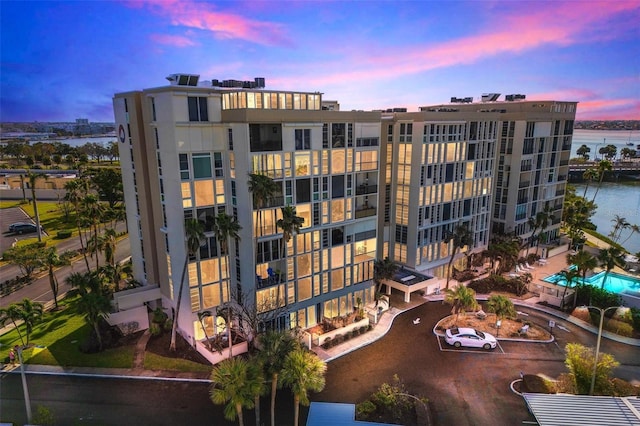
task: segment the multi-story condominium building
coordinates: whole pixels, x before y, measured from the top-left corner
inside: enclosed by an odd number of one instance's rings
[[[403,280],[444,277],[454,249],[452,234],[460,227],[467,229],[471,240],[456,258],[461,264],[469,254],[486,249],[492,229],[528,237],[527,219],[549,206],[556,218],[545,230],[552,238],[556,235],[566,180],[575,103],[535,101],[464,103],[423,107],[418,113],[397,109],[387,112],[340,111],[338,102],[323,100],[320,93],[267,90],[263,78],[251,82],[227,81],[199,82],[196,75],[171,75],[171,85],[114,95],[114,108],[121,146],[120,153],[135,278],[142,282],[159,286],[160,302],[165,309],[176,309],[185,259],[189,258],[178,321],[179,330],[191,343],[222,332],[225,319],[215,315],[229,303],[250,307],[261,319],[261,328],[307,329],[330,317],[344,316],[374,300],[373,261],[387,256],[410,271]],[[218,242],[212,220],[220,211],[234,218],[241,226],[237,239]],[[188,257],[185,241],[185,221],[195,218],[202,223],[206,237],[195,256]],[[287,206],[293,206],[302,222],[298,233],[283,232],[281,222]],[[256,188],[256,176],[269,178],[277,185],[275,196],[261,199]],[[202,326],[198,313],[210,311]]]
[[[114,95],[114,108],[121,146],[120,151],[134,270],[140,282],[160,285],[163,307],[175,309],[180,280],[187,252],[185,246],[185,220],[195,218],[204,225],[206,238],[198,253],[189,259],[187,277],[178,320],[179,329],[190,343],[205,336],[197,316],[200,311],[214,312],[206,321],[208,336],[221,332],[215,313],[228,302],[250,306],[270,321],[264,327],[307,329],[322,320],[354,312],[355,306],[373,301],[372,275],[377,246],[377,208],[379,166],[380,112],[341,112],[336,102],[323,103],[321,93],[267,91],[259,78],[244,87],[197,84],[197,76],[175,75],[170,86]],[[211,219],[221,211],[235,218],[242,228],[236,241],[217,242]],[[266,175],[277,184],[277,195],[266,200],[254,200],[249,175]],[[293,206],[303,221],[298,233],[289,238],[278,225],[284,206]]]
[[[473,243],[458,255],[461,269],[471,253],[482,251],[486,246],[491,232],[514,234],[525,242],[535,233],[542,242],[557,239],[567,176],[576,106],[576,102],[525,101],[523,95],[507,95],[507,101],[497,102],[497,93],[485,96],[482,102],[472,103],[472,98],[452,99],[452,104],[421,107],[419,112],[383,113],[382,133],[386,136],[382,149],[382,157],[385,161],[383,205],[380,220],[379,244],[391,259],[434,276],[445,276],[447,264],[454,249],[452,236],[456,227],[462,226],[469,230]],[[530,219],[544,211],[549,219],[533,226]]]

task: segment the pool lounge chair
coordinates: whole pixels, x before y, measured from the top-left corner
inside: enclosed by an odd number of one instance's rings
[[[529,265],[528,262],[525,262],[525,264],[526,268],[532,270],[536,268],[534,267]]]

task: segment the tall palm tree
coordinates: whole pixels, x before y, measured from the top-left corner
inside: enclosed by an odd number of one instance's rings
[[[70,252],[66,252],[61,255],[57,254],[56,247],[49,247],[46,251],[42,259],[43,265],[48,271],[49,282],[54,299],[55,309],[58,309],[58,302],[57,298],[59,289],[59,284],[56,276],[55,275],[54,269],[61,266],[69,265],[72,255]]]
[[[606,171],[611,171],[613,167],[613,164],[608,160],[601,160],[598,164],[597,168],[599,175],[599,179],[597,188],[592,199],[592,202],[596,203],[595,202],[596,197],[600,188],[605,175]]]
[[[515,317],[516,311],[513,302],[507,297],[503,295],[492,295],[487,302],[487,308],[488,312],[496,313],[496,325],[498,320],[501,320],[507,317]]]
[[[255,425],[261,425],[260,412],[260,397],[266,392],[264,368],[262,363],[262,359],[258,356],[254,355],[248,359],[248,375],[251,379],[252,384],[251,389],[254,399]]]
[[[79,240],[87,271],[90,270],[84,240],[82,236],[82,226],[80,204],[82,199],[86,195],[86,191],[88,191],[88,186],[86,180],[80,179],[75,179],[65,183],[65,200],[73,204],[75,211],[75,217]]]
[[[640,233],[640,226],[636,224],[632,224],[628,227],[631,229],[631,232],[627,238],[620,244],[623,245],[636,233]]]
[[[452,264],[456,255],[458,251],[466,246],[471,246],[474,242],[472,233],[466,225],[460,224],[454,228],[453,232],[448,234],[447,239],[452,242],[453,247],[447,267],[447,274],[446,289],[448,289],[451,275]]]
[[[287,252],[286,247],[288,243],[295,234],[299,233],[300,229],[304,223],[304,218],[297,216],[295,205],[294,207],[289,205],[281,208],[282,218],[277,220],[276,227],[281,229],[283,234],[282,257],[284,258]]]
[[[325,363],[314,353],[302,348],[298,348],[288,354],[285,359],[281,376],[282,383],[290,388],[294,397],[294,425],[299,425],[299,405],[302,404],[306,406],[310,404],[309,397],[309,391],[320,392],[325,387],[325,375],[327,367]]]
[[[202,241],[205,237],[203,224],[196,219],[189,219],[185,221],[185,227],[186,249],[184,265],[178,290],[175,312],[173,320],[171,337],[170,350],[175,352],[176,348],[176,338],[177,324],[178,322],[185,279],[190,257],[195,256],[198,251]]]
[[[598,262],[597,258],[592,255],[588,252],[584,250],[581,250],[574,254],[569,253],[567,256],[567,263],[576,265],[576,271],[582,276],[582,281],[577,283],[578,287],[586,284],[586,276],[588,272],[593,270],[598,266]],[[577,296],[578,292],[576,290],[574,293],[574,299],[573,308],[577,307]]]
[[[238,425],[244,426],[243,412],[243,408],[252,408],[254,405],[254,396],[256,392],[256,387],[260,386],[261,378],[257,373],[256,369],[249,367],[249,363],[245,360],[241,358],[228,358],[214,366],[211,375],[212,386],[210,392],[210,398],[214,404],[225,404],[224,413],[225,418],[232,421],[238,418]]]
[[[229,349],[229,357],[232,357],[232,343],[233,345],[231,328],[232,322],[230,301],[231,303],[231,286],[230,261],[231,257],[228,249],[229,245],[228,244],[229,238],[236,240],[240,240],[239,232],[241,231],[242,227],[234,217],[223,212],[219,212],[213,222],[213,230],[220,245],[222,254],[227,256],[226,265],[227,289],[227,293],[230,300],[226,310],[227,316],[227,326]]]
[[[583,194],[583,198],[586,198],[586,195],[590,182],[595,180],[599,178],[599,173],[597,168],[594,167],[586,169],[583,173],[583,178],[586,182]]]
[[[90,222],[91,226],[93,229],[93,238],[97,241],[99,237],[98,228],[105,210],[104,206],[102,204],[99,200],[97,196],[93,194],[87,194],[81,201],[81,210],[84,217],[86,219]]]
[[[623,230],[628,228],[632,225],[625,219],[627,218],[622,217],[617,214],[615,214],[613,219],[611,220],[614,224],[612,231],[609,235],[616,243],[619,239]]]
[[[276,393],[279,382],[279,375],[283,368],[284,362],[288,353],[292,351],[297,347],[297,343],[290,334],[274,331],[269,331],[259,337],[259,345],[260,349],[259,356],[261,359],[267,376],[271,378],[271,426],[275,426],[275,407]]]
[[[599,263],[600,261],[600,266],[604,267],[606,271],[601,284],[601,289],[604,288],[608,275],[613,268],[617,265],[621,263],[621,259],[622,253],[618,248],[612,246],[608,248],[600,250],[598,257]]]
[[[269,176],[261,174],[249,173],[248,190],[253,194],[253,207],[257,210],[258,214],[256,225],[256,238],[262,235],[263,224],[262,221],[262,209],[268,205],[280,189],[279,185]]]
[[[40,173],[35,173],[28,171],[27,176],[29,183],[34,211],[34,215],[36,220],[36,224],[38,240],[39,242],[42,241],[42,233],[38,208],[36,195],[35,188],[37,180],[45,179],[47,175]]]
[[[101,237],[101,245],[104,252],[105,257],[105,261],[108,265],[115,266],[115,252],[117,244],[117,234],[114,228],[106,228]]]
[[[460,285],[453,289],[445,289],[444,303],[452,305],[452,313],[456,314],[455,322],[457,323],[459,313],[477,309],[478,305],[476,298],[476,294],[474,290],[462,285]]]
[[[564,281],[565,285],[564,286],[563,293],[561,301],[561,309],[564,309],[564,302],[566,293],[569,288],[573,288],[576,284],[576,279],[580,276],[579,272],[575,269],[566,269],[558,272],[559,277],[556,283]],[[576,297],[574,294],[574,298]]]

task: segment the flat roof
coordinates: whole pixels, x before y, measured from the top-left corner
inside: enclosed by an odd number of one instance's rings
[[[591,396],[585,395],[555,394],[523,393],[524,398],[530,411],[540,426],[640,426],[640,398],[636,397]]]

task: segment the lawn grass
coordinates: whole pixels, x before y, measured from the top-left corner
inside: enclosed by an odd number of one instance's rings
[[[184,372],[203,372],[207,373],[211,371],[211,366],[206,365],[187,360],[175,358],[168,358],[149,352],[145,352],[144,367],[151,370],[179,371]]]
[[[6,209],[14,207],[18,207],[21,205],[25,205],[28,203],[25,203],[21,200],[0,200],[0,209]]]
[[[79,348],[82,343],[89,336],[90,327],[76,309],[73,302],[76,298],[66,299],[60,303],[61,310],[53,312],[46,312],[43,317],[43,321],[35,325],[30,337],[30,345],[34,345],[23,351],[24,363],[31,364],[90,367],[131,368],[133,364],[134,346],[124,346],[93,354],[82,353]],[[0,336],[0,359],[6,359],[10,348],[21,343],[18,332],[14,329]],[[26,340],[25,328],[23,324],[18,328]]]

